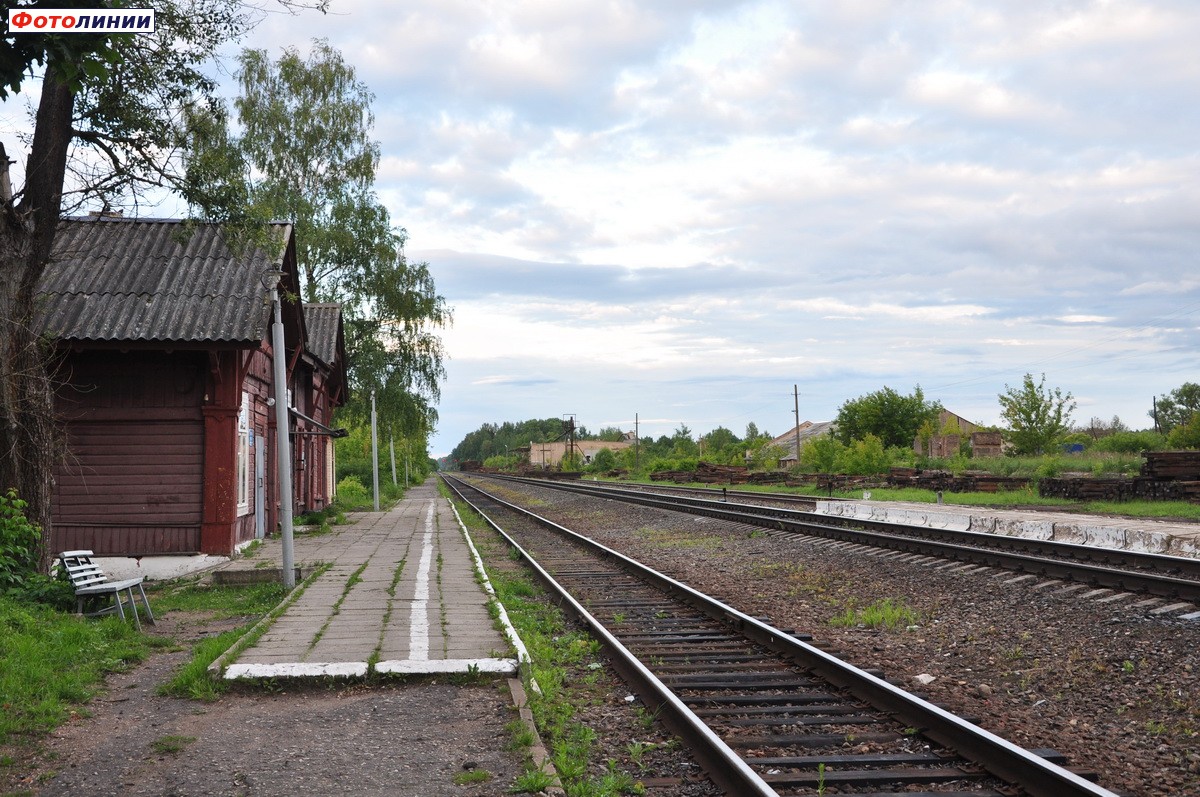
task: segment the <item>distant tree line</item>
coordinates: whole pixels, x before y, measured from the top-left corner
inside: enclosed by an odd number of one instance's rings
[[[1071,393],[1047,385],[1044,373],[1038,380],[1026,373],[1018,386],[1008,386],[998,397],[1003,425],[985,430],[1001,432],[1006,442],[1006,453],[1013,457],[1057,456],[1066,450],[1079,448],[1099,454],[1132,454],[1167,448],[1200,448],[1200,385],[1189,382],[1157,399],[1150,416],[1157,421],[1158,429],[1132,430],[1116,416],[1107,421],[1096,416],[1079,425],[1071,425],[1076,402]],[[950,463],[931,462],[914,450],[914,440],[928,441],[934,435],[963,434],[953,417],[941,424],[942,403],[927,399],[919,385],[907,395],[886,387],[844,402],[835,418],[832,433],[809,439],[800,447],[798,468],[803,471],[863,475],[883,473],[892,467],[937,466],[964,468],[972,453],[968,437]],[[566,461],[562,467],[602,472],[618,468],[637,473],[694,469],[699,461],[750,466],[757,469],[775,469],[792,446],[772,445],[772,436],[751,421],[741,437],[723,426],[697,438],[683,422],[671,435],[641,437],[636,448],[599,453],[588,463]],[[567,439],[561,417],[519,422],[487,423],[465,436],[451,454],[451,461],[475,460],[492,467],[515,467],[521,459],[517,450],[535,443]],[[624,440],[623,430],[608,426],[593,434],[582,425],[575,430],[575,440]]]

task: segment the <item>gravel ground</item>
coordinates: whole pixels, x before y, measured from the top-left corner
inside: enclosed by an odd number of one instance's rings
[[[925,565],[909,564],[799,539],[771,536],[739,524],[685,516],[538,488],[504,487],[508,497],[525,493],[543,502],[534,509],[716,597],[780,627],[813,634],[814,642],[863,667],[873,667],[956,713],[977,718],[980,725],[1028,748],[1053,748],[1068,756],[1072,766],[1092,771],[1106,788],[1134,795],[1200,795],[1200,623],[1151,617],[1126,602],[1105,605],[1028,582],[1013,586],[995,573],[949,574]],[[914,609],[919,619],[908,628],[894,631],[832,627],[828,621],[849,606],[867,606],[887,598]],[[917,676],[933,676],[928,685],[918,685]]]
[[[155,690],[191,657],[186,650],[157,654],[130,671],[110,677],[106,691],[87,706],[88,711],[58,729],[34,751],[28,748],[2,751],[17,760],[17,766],[0,768],[0,794],[75,795],[225,795],[268,796],[328,794],[493,797],[504,795],[522,770],[521,756],[506,749],[511,736],[504,726],[516,716],[505,681],[462,686],[432,680],[391,686],[280,686],[276,692],[238,688],[211,704],[155,695]],[[235,625],[176,613],[160,620],[154,631],[188,642]],[[453,778],[467,769],[486,771],[491,776],[485,783],[458,786]]]

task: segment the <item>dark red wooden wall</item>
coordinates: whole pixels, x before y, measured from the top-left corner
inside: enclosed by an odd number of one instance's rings
[[[89,548],[101,553],[145,554],[194,552],[200,550],[204,440],[204,428],[200,409],[204,395],[205,354],[192,352],[89,352],[80,358],[69,355],[59,376],[67,383],[59,390],[59,413],[67,423],[67,462],[57,470],[53,507],[55,549]]]

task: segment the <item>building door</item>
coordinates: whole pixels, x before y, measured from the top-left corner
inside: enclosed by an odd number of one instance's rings
[[[254,447],[255,455],[255,535],[260,540],[266,536],[266,498],[265,475],[265,445],[259,444]],[[265,442],[261,436],[259,436],[260,441]]]

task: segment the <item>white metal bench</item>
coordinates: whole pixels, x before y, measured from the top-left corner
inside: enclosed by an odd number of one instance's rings
[[[143,577],[110,582],[99,566],[92,561],[93,553],[90,549],[62,552],[59,558],[75,589],[77,613],[83,614],[84,603],[90,599],[112,594],[115,604],[93,614],[117,613],[125,620],[124,594],[128,596],[128,602],[136,626],[140,630],[141,625],[134,592],[135,587],[141,597],[149,622],[154,624],[154,617],[143,587]]]

